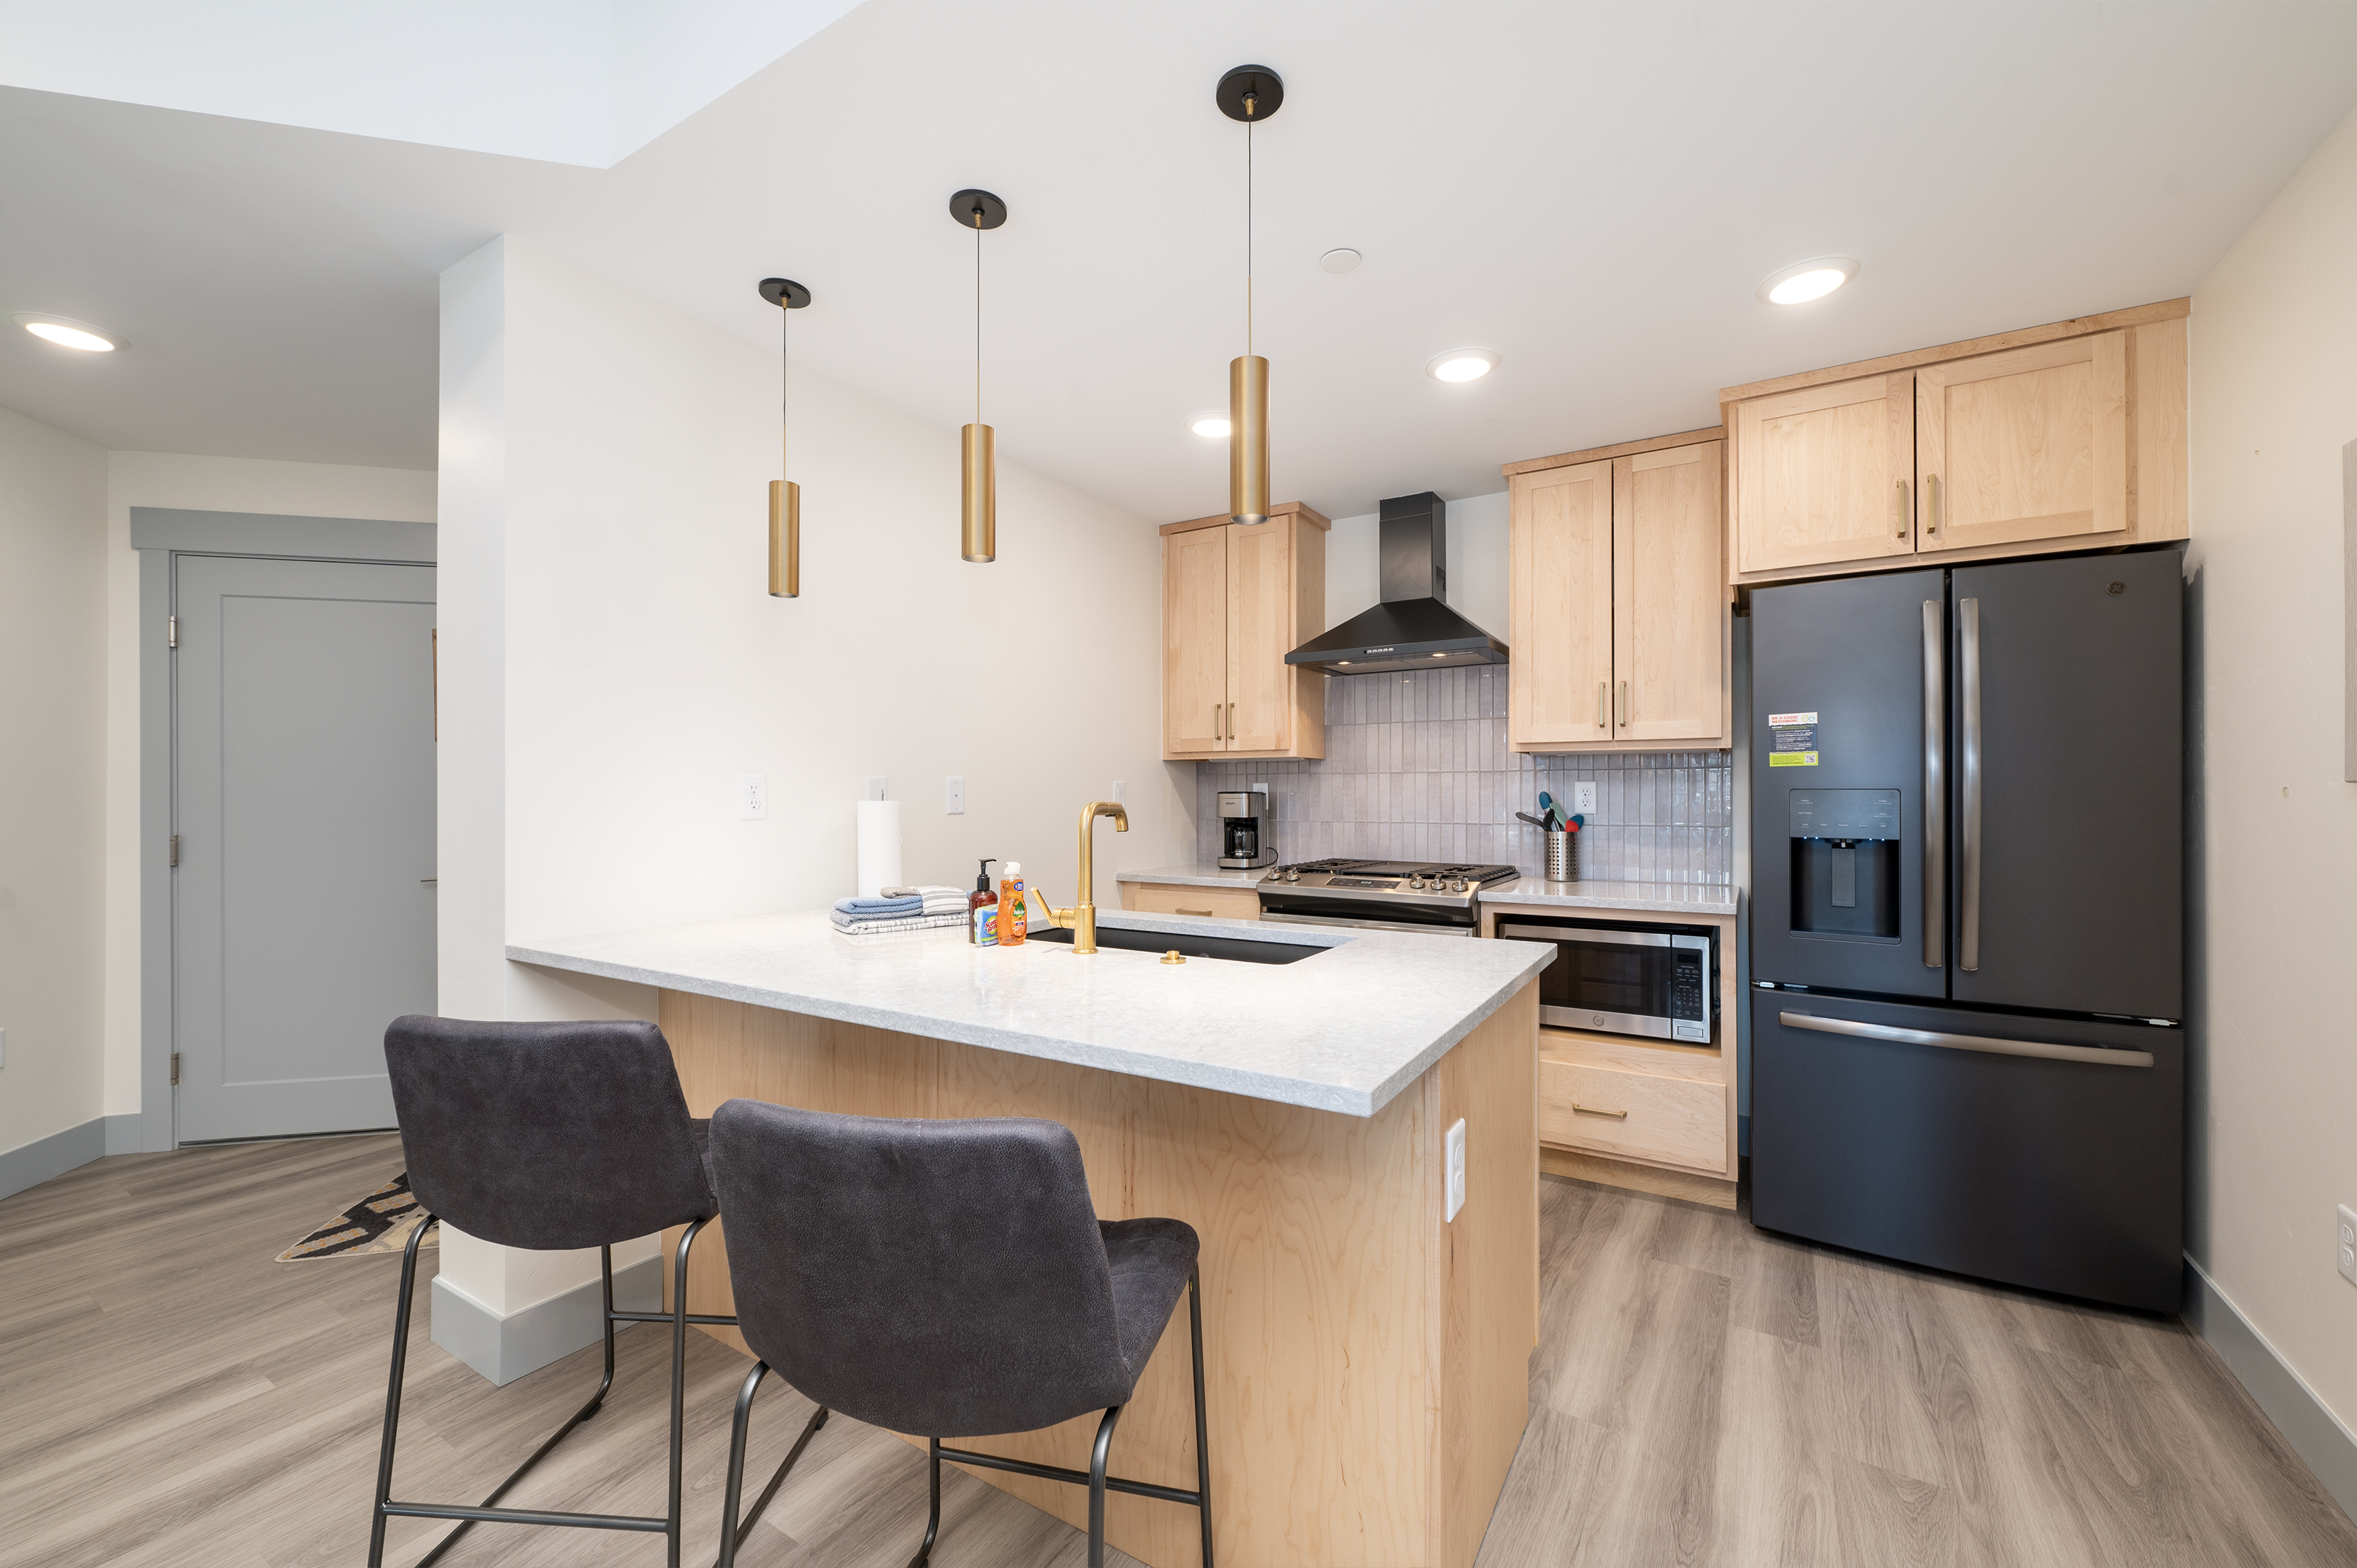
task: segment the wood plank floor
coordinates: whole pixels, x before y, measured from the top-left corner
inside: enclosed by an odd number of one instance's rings
[[[1533,1420],[1480,1556],[1481,1568],[1698,1564],[2343,1565],[2357,1563],[2354,1529],[2208,1351],[2173,1322],[2097,1311],[1797,1244],[1698,1206],[1548,1178],[1543,1194],[1543,1344],[1533,1363]],[[396,1258],[274,1263],[286,1243],[398,1169],[395,1141],[377,1136],[108,1158],[0,1203],[0,1564],[7,1568],[345,1568],[363,1561]],[[748,1568],[899,1568],[922,1533],[922,1456],[900,1441],[838,1416],[821,1435],[739,1557]],[[595,1348],[495,1391],[431,1344],[421,1322],[412,1352],[398,1495],[473,1496],[519,1459],[595,1385]],[[661,1510],[666,1337],[657,1328],[624,1332],[615,1393],[514,1500],[628,1513]],[[1085,1542],[1070,1528],[965,1476],[947,1478],[941,1568],[1082,1563]],[[713,1560],[729,1405],[747,1362],[701,1334],[690,1343],[687,1562]],[[444,1560],[453,1564],[658,1564],[657,1541],[576,1531],[482,1528]],[[809,1406],[774,1382],[756,1415],[755,1467],[776,1463]],[[402,1521],[390,1561],[412,1564],[442,1527]]]

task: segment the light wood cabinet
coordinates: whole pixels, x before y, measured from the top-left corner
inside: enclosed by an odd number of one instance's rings
[[[1179,884],[1124,882],[1120,884],[1121,906],[1125,910],[1222,918],[1258,920],[1260,914],[1257,892],[1250,887],[1228,886],[1208,887]]]
[[[1727,596],[1724,586],[1721,443],[1708,431],[1510,466],[1510,742],[1516,749],[1553,751],[1724,747],[1729,743]]]
[[[1170,759],[1236,755],[1322,758],[1324,673],[1285,664],[1287,652],[1325,629],[1325,539],[1329,520],[1297,502],[1274,508],[1267,524],[1232,525],[1224,516],[1165,525],[1164,539],[1164,755]]]
[[[1740,584],[1812,575],[2186,538],[2186,301],[2177,300],[1724,390],[1732,471],[1730,582]]]

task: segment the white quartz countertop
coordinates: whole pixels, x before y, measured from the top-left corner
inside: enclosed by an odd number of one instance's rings
[[[1297,963],[1275,964],[1200,958],[1168,966],[1155,953],[1108,949],[1080,957],[1065,943],[1036,940],[1016,948],[974,948],[960,929],[850,938],[835,931],[823,909],[510,944],[509,959],[1345,1114],[1371,1117],[1534,976],[1555,954],[1545,944],[1298,927],[1100,910],[1099,929],[1127,929],[1274,941],[1324,950]]]
[[[1124,871],[1117,874],[1117,882],[1248,889],[1254,888],[1271,867],[1249,870],[1225,868],[1206,865],[1189,865],[1147,870]]]
[[[1504,903],[1640,912],[1690,912],[1730,916],[1737,912],[1736,893],[1732,886],[1622,881],[1550,882],[1539,877],[1524,877],[1515,881],[1491,885],[1480,890],[1480,900],[1483,904]]]

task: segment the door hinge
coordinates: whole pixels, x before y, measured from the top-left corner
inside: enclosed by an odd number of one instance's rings
[[[178,650],[178,615],[167,616],[167,650]]]
[[[173,1087],[178,1087],[181,1081],[180,1053],[176,1051],[170,1054],[170,1082]]]
[[[180,862],[180,838],[177,833],[169,836],[169,855],[168,864],[170,867],[177,868]]]

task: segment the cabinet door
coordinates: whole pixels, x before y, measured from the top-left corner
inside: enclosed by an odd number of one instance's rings
[[[1228,526],[1221,525],[1166,535],[1164,628],[1165,631],[1165,751],[1175,754],[1206,753],[1223,749],[1228,660]]]
[[[1921,552],[1925,553],[2113,532],[2127,529],[2127,379],[2126,331],[2114,331],[1922,368],[1916,372]]]
[[[1512,679],[1510,684],[1510,741],[1517,746],[1609,740],[1612,640],[1612,464],[1597,462],[1513,476],[1510,516]]]
[[[1232,751],[1275,751],[1289,746],[1294,670],[1283,661],[1294,644],[1293,519],[1283,516],[1263,525],[1227,525],[1226,568],[1228,589],[1226,679],[1228,712],[1224,749]]]
[[[1614,738],[1635,742],[1687,741],[1718,743],[1725,728],[1724,647],[1727,612],[1721,561],[1720,443],[1711,442],[1615,459],[1614,627]]]
[[[1747,401],[1735,407],[1737,568],[1747,573],[1872,560],[1912,552],[1913,376],[1901,372],[1794,390]]]

